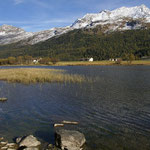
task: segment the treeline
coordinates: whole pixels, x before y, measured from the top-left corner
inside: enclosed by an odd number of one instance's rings
[[[19,65],[24,64],[28,65],[35,64],[43,64],[47,65],[52,64],[56,64],[59,60],[56,58],[42,57],[44,58],[37,57],[39,58],[33,58],[32,56],[26,55],[25,56],[11,57],[6,58],[4,59],[0,59],[0,65]]]
[[[19,43],[9,45],[0,47],[0,57],[3,58],[8,58],[6,57],[13,56],[18,57],[19,55],[26,56],[24,55],[29,55],[33,57],[45,57],[56,58],[60,60],[66,61],[75,60],[79,60],[82,58],[88,58],[93,57],[95,61],[96,60],[107,60],[111,58],[121,58],[125,59],[125,57],[130,55],[134,55],[135,59],[139,59],[144,56],[150,56],[150,29],[144,30],[134,30],[118,32],[115,32],[107,34],[102,33],[99,29],[99,27],[98,27],[94,29],[80,30],[75,30],[60,36],[56,38],[52,38],[44,42],[41,42],[35,45],[21,46],[21,42]]]

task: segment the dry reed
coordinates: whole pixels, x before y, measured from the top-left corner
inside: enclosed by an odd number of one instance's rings
[[[74,83],[78,82],[79,83],[85,81],[85,78],[82,76],[78,75],[74,75],[68,74],[63,70],[51,69],[27,68],[17,68],[13,69],[0,69],[0,80],[2,80],[14,83],[21,83],[26,84],[35,83],[56,82],[65,82]]]

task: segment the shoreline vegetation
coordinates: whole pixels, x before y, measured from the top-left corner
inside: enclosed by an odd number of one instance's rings
[[[67,74],[65,70],[51,69],[33,68],[15,68],[11,69],[0,69],[0,80],[6,81],[10,83],[21,83],[25,84],[40,83],[46,83],[44,82],[51,83],[55,82],[60,83],[79,83],[83,82],[87,80],[84,76],[74,74],[74,75],[71,74]]]
[[[147,61],[143,60],[138,60],[134,61],[131,61],[133,62],[125,61],[117,62],[113,61],[115,62],[109,61],[95,61],[91,62],[85,61],[74,61],[68,62],[70,61],[66,62],[58,62],[53,66],[90,66],[94,65],[92,66],[96,65],[94,66],[98,65],[100,66],[111,65],[109,66],[114,65],[150,65],[150,60],[145,60]]]
[[[87,61],[59,61],[55,63],[51,63],[51,62],[46,64],[42,64],[38,63],[37,64],[31,63],[25,64],[27,63],[15,64],[6,64],[0,65],[1,66],[104,66],[111,65],[109,66],[116,65],[122,65],[126,66],[131,65],[150,65],[150,60],[135,60],[131,62],[129,61],[114,62],[112,61],[104,60],[102,61],[95,61],[91,62]]]

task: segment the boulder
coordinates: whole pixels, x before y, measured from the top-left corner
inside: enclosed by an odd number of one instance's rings
[[[19,144],[19,147],[27,147],[28,148],[33,147],[31,148],[35,147],[39,147],[41,144],[41,142],[37,140],[37,138],[32,135],[30,135],[22,139],[21,140]]]
[[[55,137],[55,142],[56,146],[62,149],[63,150],[82,150],[82,148],[86,141],[85,136],[81,133],[77,131],[70,130],[60,129],[61,130],[56,130]]]

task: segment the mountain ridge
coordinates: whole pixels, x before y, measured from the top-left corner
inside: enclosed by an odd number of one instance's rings
[[[103,32],[106,33],[117,31],[133,30],[138,29],[146,29],[148,24],[150,23],[150,9],[144,5],[139,5],[141,6],[129,7],[122,7],[111,11],[107,10],[104,10],[98,13],[88,14],[87,14],[81,18],[76,20],[72,25],[66,27],[58,28],[54,28],[47,30],[42,31],[33,33],[34,32],[27,32],[20,28],[15,27],[8,25],[4,25],[0,27],[0,45],[5,45],[22,41],[22,45],[33,45],[37,43],[45,41],[53,37],[56,37],[77,29],[83,29],[96,28],[97,26],[101,26]]]

